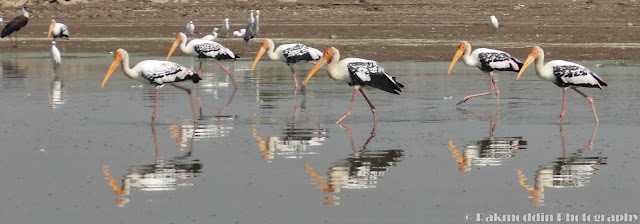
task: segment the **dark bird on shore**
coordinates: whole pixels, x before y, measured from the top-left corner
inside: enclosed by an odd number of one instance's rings
[[[22,7],[22,15],[16,17],[12,20],[6,24],[6,25],[1,32],[1,38],[7,37],[8,35],[11,42],[14,47],[17,47],[18,42],[17,33],[19,30],[27,25],[31,11],[26,7]],[[15,44],[11,38],[11,34],[14,34],[12,33],[16,33],[15,38],[16,39]]]

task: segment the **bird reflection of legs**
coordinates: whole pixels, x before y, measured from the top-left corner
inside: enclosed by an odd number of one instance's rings
[[[493,138],[493,133],[499,122],[499,117],[500,111],[498,107],[496,110],[495,116],[490,116],[490,121],[489,119],[490,125],[490,138]],[[495,118],[495,123],[494,121]]]
[[[233,98],[234,98],[237,88],[234,88],[232,93],[227,103],[223,108],[219,109],[218,115],[216,116],[221,117],[222,117],[225,111],[231,106]]]
[[[191,90],[187,88],[177,85],[172,83],[171,85],[179,89],[183,90],[187,92],[189,97],[191,108],[194,121],[194,123],[197,123],[197,118],[195,113],[194,104],[191,95]],[[156,88],[155,94],[154,111],[152,115],[152,119],[150,124],[153,125],[154,121],[157,116],[157,109],[159,94],[159,88]],[[194,84],[194,88],[195,90],[195,86]]]
[[[375,123],[373,128],[374,129],[372,129],[370,137],[366,140],[361,150],[357,150],[355,146],[354,141],[352,135],[351,129],[345,126],[340,123],[338,123],[339,126],[347,132],[351,145],[354,155],[354,156],[358,156],[360,152],[365,151],[367,146],[371,140],[375,137],[376,128]]]
[[[471,95],[465,97],[460,101],[456,104],[459,105],[465,102],[471,98],[479,96],[490,95],[493,93],[493,89],[495,88],[496,94],[497,105],[499,105],[499,90],[497,84],[495,84],[495,81],[492,72],[489,72],[490,82],[490,88],[489,92]]]

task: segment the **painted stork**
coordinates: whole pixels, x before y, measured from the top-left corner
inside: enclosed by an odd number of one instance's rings
[[[168,61],[175,49],[179,46],[182,51],[186,54],[193,56],[198,57],[200,63],[199,67],[198,74],[202,74],[202,68],[203,60],[208,59],[213,59],[214,62],[219,65],[222,69],[226,71],[235,89],[235,82],[229,69],[227,68],[218,61],[219,60],[231,59],[236,60],[238,57],[229,49],[216,42],[199,39],[192,39],[187,45],[187,36],[183,33],[178,33],[178,34],[167,56],[166,60]]]
[[[192,21],[189,21],[187,25],[186,26],[186,33],[187,37],[192,37],[194,33],[195,29],[195,27]]]
[[[509,71],[518,72],[522,66],[522,62],[505,52],[497,50],[484,48],[479,48],[472,51],[471,46],[468,42],[462,41],[459,45],[456,53],[452,61],[448,70],[448,74],[450,74],[453,67],[460,57],[462,57],[464,64],[468,66],[474,66],[478,68],[489,75],[490,81],[490,92],[471,95],[465,97],[456,104],[459,105],[474,97],[493,94],[492,93],[495,87],[497,104],[499,106],[499,89],[493,78],[493,71]]]
[[[254,12],[252,9],[250,12],[250,17],[249,15],[246,31],[243,36],[243,38],[246,44],[248,45],[248,41],[254,37],[255,32],[254,27],[255,29],[255,21]]]
[[[61,63],[61,54],[59,50],[56,46],[55,43],[56,45],[55,41],[52,41],[52,45],[49,52],[50,53],[50,57],[53,64],[55,70]]]
[[[50,27],[48,33],[48,37],[46,38],[50,38],[53,36],[54,40],[54,42],[56,38],[69,39],[69,33],[68,29],[66,25],[61,23],[56,23],[55,19],[51,19],[50,22]]]
[[[190,89],[174,84],[176,82],[190,80],[194,83],[193,90],[197,92],[196,85],[201,79],[199,75],[195,73],[190,69],[186,67],[173,62],[154,60],[146,60],[138,63],[132,68],[130,69],[128,53],[123,49],[119,49],[115,52],[113,61],[109,69],[102,82],[101,86],[103,89],[107,81],[119,64],[122,64],[122,68],[125,75],[140,82],[154,84],[156,88],[155,94],[154,111],[152,115],[151,124],[152,126],[157,115],[157,109],[159,93],[159,89],[166,84],[169,84],[187,92],[189,96],[194,122],[197,121]]]
[[[517,76],[518,81],[523,72],[529,65],[535,61],[536,74],[542,79],[553,83],[559,87],[563,88],[563,94],[562,111],[558,123],[561,122],[565,114],[565,108],[567,89],[571,88],[572,89],[584,97],[590,103],[596,122],[599,123],[598,117],[596,111],[592,98],[577,89],[576,87],[580,87],[597,88],[602,89],[602,86],[607,86],[603,79],[582,65],[562,60],[553,60],[544,65],[544,51],[536,45],[531,51]]]
[[[20,16],[15,17],[14,19],[7,23],[3,29],[0,34],[1,38],[7,37],[8,35],[11,42],[14,47],[17,47],[18,44],[17,31],[26,26],[28,22],[31,11],[26,7],[22,7],[22,15]],[[11,37],[11,33],[12,35],[15,31],[16,35],[15,40],[16,38],[15,45]]]
[[[229,18],[225,18],[224,21],[224,22],[220,30],[221,31],[221,35],[222,37],[226,37],[230,29],[229,24]]]
[[[385,72],[383,68],[379,66],[376,61],[358,58],[346,58],[340,61],[340,53],[336,48],[330,47],[324,51],[322,56],[303,82],[303,89],[310,79],[324,64],[328,62],[327,68],[329,77],[334,80],[346,83],[354,87],[353,93],[348,112],[340,119],[336,123],[340,124],[344,119],[350,116],[356,92],[359,90],[371,108],[374,118],[374,122],[377,122],[376,110],[363,91],[361,87],[367,88],[371,87],[395,94],[399,94],[404,86],[396,81],[396,79]]]
[[[491,24],[496,31],[497,31],[499,27],[499,23],[497,19],[493,14],[491,17],[490,15],[490,18]]]
[[[271,39],[265,39],[255,59],[251,69],[253,70],[257,64],[259,60],[266,51],[269,58],[274,61],[281,61],[286,62],[291,69],[295,83],[295,87],[297,90],[298,86],[297,76],[294,70],[294,64],[300,61],[315,61],[320,59],[323,53],[319,50],[299,43],[285,44],[278,46],[276,49],[273,42]]]
[[[218,37],[218,33],[217,35],[218,28],[214,28],[212,32],[212,34],[207,35],[201,38],[201,39],[211,41],[215,41]]]

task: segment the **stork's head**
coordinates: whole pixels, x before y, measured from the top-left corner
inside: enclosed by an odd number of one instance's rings
[[[462,41],[459,45],[452,61],[450,65],[448,71],[448,73],[449,75],[452,69],[455,64],[464,53],[466,52],[470,45],[466,41]]]
[[[57,22],[53,19],[51,19],[50,22],[50,27],[48,33],[48,37],[46,38],[51,38],[51,35],[54,27],[56,23]]]
[[[174,42],[167,56],[166,60],[168,61],[170,58],[170,57],[174,51],[178,46],[184,42],[186,43],[186,39],[187,39],[186,35],[184,33],[180,32],[181,33],[178,33]]]
[[[525,61],[517,76],[516,80],[520,80],[519,79],[521,75],[528,66],[536,60],[543,54],[543,50],[540,47],[536,46],[534,47],[533,47],[530,53]]]
[[[329,47],[324,51],[323,56],[319,59],[314,67],[310,72],[306,78],[303,83],[303,86],[307,86],[306,85],[310,79],[322,66],[333,58],[334,50],[337,54],[337,49],[333,47]]]
[[[102,82],[101,88],[104,88],[105,85],[111,75],[117,67],[119,65],[120,65],[126,56],[127,55],[126,51],[122,49],[118,49],[114,54],[114,58],[110,67]]]
[[[258,52],[253,64],[251,70],[255,70],[254,69],[257,64],[257,63],[262,56],[265,52],[267,50],[271,47],[269,46],[274,44],[273,43],[270,39],[265,39],[261,45],[261,47]],[[270,43],[271,41],[271,45]]]

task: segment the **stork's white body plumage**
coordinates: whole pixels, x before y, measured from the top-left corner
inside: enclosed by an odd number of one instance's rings
[[[196,121],[196,117],[193,102],[191,96],[191,92],[189,89],[173,84],[180,81],[191,80],[194,84],[193,90],[196,91],[197,84],[201,79],[199,75],[195,73],[190,69],[186,67],[173,62],[154,60],[149,60],[141,61],[133,67],[130,67],[128,53],[123,49],[118,49],[114,54],[114,59],[109,69],[102,82],[102,88],[103,88],[111,75],[120,63],[125,76],[145,84],[149,84],[150,83],[156,86],[154,109],[151,121],[152,125],[157,115],[157,105],[159,94],[159,89],[166,84],[170,84],[175,87],[186,91],[189,95],[194,121]]]
[[[299,43],[283,44],[275,48],[274,42],[270,39],[265,39],[255,59],[251,69],[253,70],[257,64],[262,55],[266,52],[270,60],[277,61],[281,61],[286,63],[291,69],[294,78],[295,86],[296,90],[298,86],[297,76],[293,68],[294,64],[300,61],[315,61],[319,60],[322,56],[322,52],[317,49]]]
[[[375,108],[364,93],[361,88],[371,89],[371,87],[395,94],[399,94],[404,86],[396,81],[396,79],[385,72],[383,68],[379,66],[376,61],[358,58],[346,58],[340,61],[340,53],[336,48],[330,47],[324,52],[322,57],[311,71],[303,83],[304,87],[310,79],[324,64],[328,62],[327,70],[330,78],[337,81],[346,83],[354,87],[351,103],[348,112],[336,123],[340,123],[346,118],[350,116],[356,93],[359,90],[370,106],[374,117],[374,121],[377,121]]]
[[[523,72],[531,63],[535,62],[536,74],[542,79],[554,83],[559,87],[563,88],[563,96],[562,111],[558,122],[560,123],[565,114],[566,90],[570,88],[574,90],[585,98],[590,103],[597,124],[599,121],[592,98],[578,90],[577,87],[597,88],[602,89],[602,86],[607,86],[603,79],[596,74],[580,64],[561,60],[553,60],[544,65],[544,52],[540,47],[535,46],[527,58],[517,77],[518,80]]]
[[[522,66],[522,62],[503,51],[485,48],[479,48],[472,51],[469,43],[463,40],[459,45],[458,49],[449,67],[448,74],[450,74],[453,67],[461,56],[465,65],[476,67],[489,75],[490,79],[490,92],[471,95],[464,97],[460,102],[459,100],[458,105],[464,103],[469,99],[474,97],[492,94],[495,87],[496,95],[496,101],[499,106],[499,89],[493,78],[493,71],[505,71],[518,72]]]

